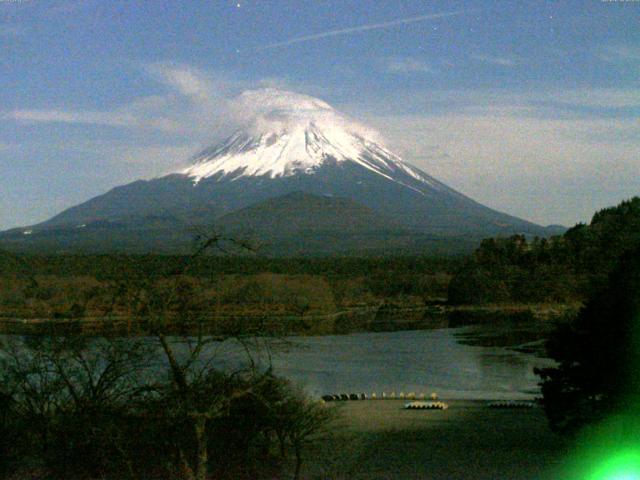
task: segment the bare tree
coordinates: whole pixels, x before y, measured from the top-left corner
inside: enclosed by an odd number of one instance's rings
[[[328,410],[292,388],[288,382],[274,376],[271,367],[271,339],[239,327],[224,337],[208,335],[206,311],[200,307],[188,272],[208,249],[219,248],[222,240],[239,248],[247,248],[244,244],[214,236],[203,239],[195,254],[184,259],[179,267],[152,277],[145,276],[132,257],[127,273],[111,285],[111,310],[124,305],[145,334],[138,339],[113,336],[89,338],[78,328],[63,335],[52,334],[7,342],[0,353],[0,373],[15,415],[24,421],[25,433],[35,433],[40,456],[51,459],[52,467],[74,468],[73,461],[81,462],[87,478],[148,478],[151,471],[161,472],[189,480],[205,480],[220,469],[213,462],[224,458],[231,449],[221,426],[232,418],[248,420],[249,429],[231,432],[249,442],[250,437],[275,435],[279,441],[282,465],[287,463],[291,451],[294,458],[293,477],[300,478],[305,446],[323,431],[331,417]],[[234,344],[236,354],[232,363],[222,347]],[[148,459],[139,457],[140,447],[148,453]],[[175,330],[189,332],[175,337]],[[65,478],[66,472],[60,471],[57,476]],[[240,405],[251,405],[244,411]]]

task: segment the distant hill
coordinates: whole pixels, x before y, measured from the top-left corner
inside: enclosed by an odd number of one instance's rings
[[[217,229],[230,237],[248,240],[258,247],[258,252],[272,256],[339,255],[408,255],[426,251],[436,255],[462,254],[469,251],[477,241],[471,238],[451,236],[447,237],[428,235],[418,229],[407,228],[395,220],[349,199],[315,195],[301,192],[292,193],[266,200],[221,217],[216,225]]]

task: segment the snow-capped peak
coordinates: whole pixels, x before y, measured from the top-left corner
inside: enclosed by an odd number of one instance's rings
[[[300,174],[311,174],[326,162],[354,162],[369,170],[392,180],[396,171],[400,170],[420,181],[431,184],[431,179],[412,167],[403,163],[401,159],[383,146],[375,132],[341,114],[322,100],[297,93],[272,89],[263,89],[244,92],[234,101],[234,110],[240,118],[248,119],[245,126],[219,144],[206,149],[193,158],[192,165],[179,172],[192,178],[195,183],[212,176],[235,179],[246,176],[267,176],[271,178]]]

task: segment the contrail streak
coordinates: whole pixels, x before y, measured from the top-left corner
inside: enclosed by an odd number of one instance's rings
[[[263,50],[276,48],[325,38],[379,29],[383,29],[400,25],[421,22],[434,19],[470,13],[472,11],[456,11],[439,13],[405,18],[391,21],[333,30],[314,34],[297,37],[259,47],[255,50]]]

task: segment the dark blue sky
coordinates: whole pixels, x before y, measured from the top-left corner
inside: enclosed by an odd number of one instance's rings
[[[116,185],[138,178],[156,176],[181,165],[194,151],[214,139],[225,122],[223,103],[245,89],[271,86],[319,96],[337,108],[380,129],[388,144],[407,160],[487,205],[542,223],[571,223],[588,220],[592,211],[640,192],[640,1],[460,1],[436,2],[414,1],[108,1],[0,0],[0,229],[36,222]]]

